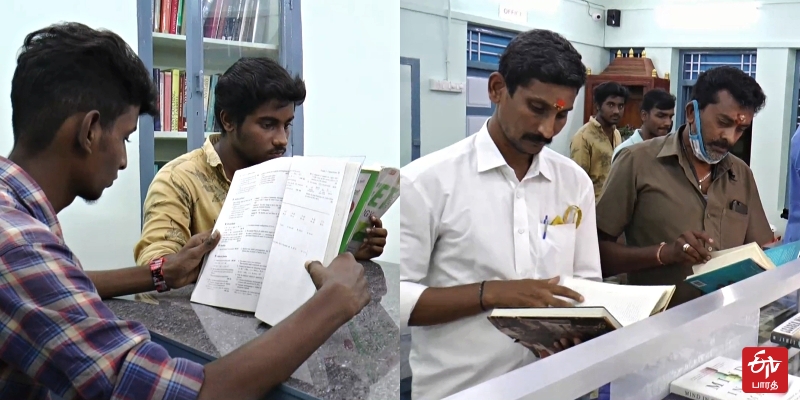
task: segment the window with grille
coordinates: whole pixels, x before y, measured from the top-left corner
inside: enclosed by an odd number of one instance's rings
[[[680,105],[676,111],[678,115],[677,122],[682,125],[685,121],[684,111],[686,103],[689,101],[692,89],[700,73],[712,68],[719,66],[731,66],[736,67],[755,78],[756,74],[757,55],[755,50],[731,50],[727,51],[682,51],[680,57],[681,57],[682,69],[679,81],[681,92],[679,96]]]
[[[471,25],[467,29],[467,58],[468,64],[475,64],[489,66],[493,66],[496,70],[501,55],[509,43],[516,35],[517,33]]]
[[[468,25],[467,30],[467,76],[466,135],[471,135],[481,129],[485,122],[495,110],[495,106],[488,97],[487,87],[490,74],[498,69],[501,55],[517,33],[472,25]]]

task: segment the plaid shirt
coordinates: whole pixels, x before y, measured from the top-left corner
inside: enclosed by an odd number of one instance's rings
[[[152,342],[146,328],[139,323],[120,320],[102,302],[92,282],[83,271],[79,261],[65,244],[59,222],[42,190],[22,168],[0,156],[0,399],[113,399],[117,400],[166,399],[196,399],[204,378],[203,366],[184,359],[170,357],[164,348]]]

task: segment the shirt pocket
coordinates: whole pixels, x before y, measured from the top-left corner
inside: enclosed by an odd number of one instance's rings
[[[744,244],[749,221],[749,216],[729,209],[724,209],[722,215],[721,227],[720,232],[721,236],[721,249],[726,249],[740,246]]]
[[[576,224],[571,224],[549,225],[545,228],[544,224],[540,224],[540,234],[539,238],[542,239],[542,249],[541,254],[538,258],[537,273],[537,278],[541,279],[550,278],[557,276],[572,276],[574,263],[576,232]]]

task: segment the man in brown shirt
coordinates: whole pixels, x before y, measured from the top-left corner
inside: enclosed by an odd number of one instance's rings
[[[597,113],[573,136],[570,146],[570,157],[589,175],[594,185],[595,199],[599,198],[602,188],[610,169],[614,150],[622,142],[620,132],[615,128],[622,115],[629,95],[628,89],[616,82],[607,82],[594,87],[593,97]]]
[[[629,284],[650,285],[678,285],[670,307],[675,306],[700,296],[700,291],[685,283],[684,279],[692,273],[692,266],[708,260],[710,251],[726,249],[753,242],[763,246],[774,239],[763,209],[753,175],[749,167],[729,151],[751,125],[754,116],[765,104],[765,95],[756,81],[738,69],[730,67],[718,67],[700,74],[692,92],[692,100],[686,107],[686,124],[670,135],[652,139],[622,150],[616,158],[596,208],[601,260],[604,277],[627,273]],[[617,243],[617,238],[624,233],[628,244]]]
[[[295,106],[305,101],[306,91],[304,82],[298,78],[292,78],[286,70],[270,58],[244,58],[239,60],[221,76],[215,89],[215,118],[222,133],[211,135],[202,147],[179,157],[165,165],[156,175],[148,190],[144,206],[144,223],[141,238],[133,252],[138,265],[146,265],[162,256],[177,253],[192,235],[212,229],[220,212],[235,171],[283,156],[287,148],[290,127],[294,118]],[[382,228],[380,219],[376,218],[367,230],[367,237],[361,247],[354,255],[358,259],[370,259],[381,255],[386,241],[387,231]]]

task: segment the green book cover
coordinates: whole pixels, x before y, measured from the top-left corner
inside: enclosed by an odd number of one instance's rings
[[[355,252],[360,246],[366,236],[366,230],[371,224],[369,217],[373,215],[381,218],[400,196],[400,174],[398,168],[384,167],[380,171],[377,181],[366,202],[360,214],[354,214],[352,219],[357,219],[346,251]]]
[[[342,253],[347,250],[347,246],[353,237],[356,231],[355,229],[359,220],[359,217],[362,213],[367,203],[370,198],[378,180],[380,173],[379,169],[362,168],[356,187],[353,200],[352,207],[340,246],[339,252]]]

